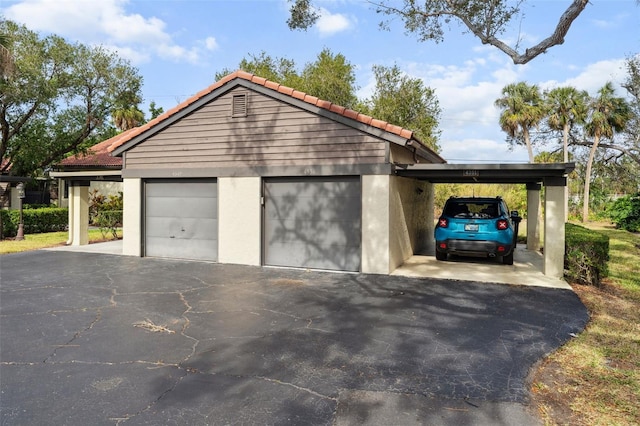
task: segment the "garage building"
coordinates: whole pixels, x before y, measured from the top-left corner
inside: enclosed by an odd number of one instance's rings
[[[161,116],[121,137],[109,148],[113,155],[122,157],[122,175],[124,190],[124,254],[146,256],[203,260],[250,265],[284,266],[388,274],[413,254],[427,251],[432,243],[433,221],[433,183],[396,175],[396,170],[417,164],[443,164],[444,160],[415,137],[412,131],[381,121],[242,71],[229,75]]]

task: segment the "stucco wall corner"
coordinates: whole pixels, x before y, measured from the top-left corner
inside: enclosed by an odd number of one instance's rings
[[[389,231],[390,217],[389,203],[390,175],[362,175],[362,262],[361,269],[362,273],[385,274],[390,274],[389,240],[390,230]]]

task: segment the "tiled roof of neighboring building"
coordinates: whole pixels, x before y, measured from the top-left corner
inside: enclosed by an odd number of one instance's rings
[[[129,141],[189,106],[200,99],[235,79],[243,79],[255,84],[260,85],[280,93],[343,116],[348,118],[399,136],[408,140],[415,139],[412,131],[386,122],[341,106],[332,103],[307,94],[244,71],[239,70],[230,74],[188,99],[161,115],[145,124],[134,129],[124,137],[114,141],[108,149],[110,153]]]
[[[79,168],[94,167],[117,168],[122,168],[122,157],[114,157],[109,153],[108,149],[112,144],[117,143],[122,139],[128,138],[129,134],[133,132],[134,128],[121,133],[111,138],[92,146],[86,153],[74,155],[66,158],[59,162],[56,166],[60,168]]]

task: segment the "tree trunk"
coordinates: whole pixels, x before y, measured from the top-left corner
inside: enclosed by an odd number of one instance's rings
[[[594,142],[590,151],[585,173],[584,197],[583,198],[583,213],[582,222],[585,223],[588,221],[589,209],[590,179],[593,161],[595,157],[595,153],[600,139],[599,135],[594,136]]]
[[[565,122],[563,130],[563,161],[565,164],[568,163],[568,144],[569,124]],[[568,214],[569,210],[568,206],[569,190],[569,178],[567,175],[567,178],[564,189],[564,204],[565,216],[564,220],[566,224],[568,221]]]
[[[523,135],[527,149],[529,158],[529,163],[534,164],[535,160],[530,140],[530,137],[529,132],[527,128],[523,128]]]

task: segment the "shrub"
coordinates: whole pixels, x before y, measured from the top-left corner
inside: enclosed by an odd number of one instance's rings
[[[40,209],[23,209],[24,234],[29,234],[62,231],[66,230],[68,225],[68,209],[64,208],[44,208]],[[20,219],[20,214],[19,210],[2,210],[0,215],[2,215],[3,233],[2,238],[16,236]]]
[[[599,286],[601,278],[606,277],[608,272],[607,265],[609,258],[609,237],[599,232],[590,230],[580,226],[567,223],[565,227],[566,234],[565,251],[565,276],[569,281],[590,285]]]
[[[123,193],[119,191],[118,195],[110,195],[106,197],[97,190],[93,190],[90,194],[90,223],[98,227],[105,239],[109,233],[116,239],[118,227],[122,226],[123,202]]]
[[[11,215],[9,210],[0,209],[0,239],[11,236],[15,236],[17,232],[17,227],[18,221],[14,222]]]
[[[606,210],[606,216],[615,224],[617,228],[632,232],[636,232],[640,231],[640,193],[633,195],[629,195],[620,198],[608,206]]]
[[[117,233],[118,227],[122,226],[122,220],[123,210],[104,210],[98,211],[94,219],[94,224],[99,227],[99,228],[104,239],[108,235],[110,232],[114,239],[117,239],[118,237]]]

